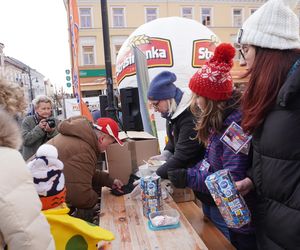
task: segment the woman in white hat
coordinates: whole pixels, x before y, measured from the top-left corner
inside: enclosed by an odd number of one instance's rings
[[[250,78],[243,100],[243,116],[242,125],[244,130],[253,136],[253,159],[252,168],[247,178],[237,183],[238,187],[242,193],[246,193],[254,187],[259,197],[255,217],[259,249],[300,249],[300,114],[300,52],[299,23],[298,17],[291,9],[297,5],[297,0],[269,0],[245,21],[238,37],[238,42],[241,46],[240,51],[245,60]]]

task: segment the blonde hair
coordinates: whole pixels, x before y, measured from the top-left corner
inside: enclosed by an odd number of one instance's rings
[[[38,97],[37,95],[33,101],[32,99],[32,103],[34,106],[35,109],[40,103],[50,103],[52,108],[53,104],[53,102],[50,98],[45,95],[38,95]]]
[[[22,139],[20,130],[15,120],[14,120],[12,115],[4,110],[0,110],[0,128],[1,126],[0,133],[0,146],[12,148],[17,150],[21,148],[22,143]]]
[[[208,140],[212,132],[221,133],[223,129],[224,116],[224,112],[228,109],[233,108],[238,108],[240,101],[240,94],[238,91],[234,91],[232,96],[234,101],[230,105],[230,100],[220,101],[216,101],[205,98],[205,108],[201,111],[196,102],[198,95],[193,93],[192,101],[190,109],[193,114],[197,119],[197,121],[195,129],[197,132],[196,138],[202,143],[206,146],[208,145]]]
[[[174,98],[170,99],[167,100],[168,106],[168,112],[169,114],[173,114],[176,110],[177,106],[177,104]]]
[[[10,83],[4,79],[0,79],[0,107],[5,110],[13,116],[15,116],[19,114],[19,113],[24,114],[26,110],[27,106],[27,104],[25,100],[25,97],[24,92],[20,86],[14,83]]]

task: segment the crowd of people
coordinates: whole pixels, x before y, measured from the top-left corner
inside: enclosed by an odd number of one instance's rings
[[[300,136],[298,131],[300,127],[300,52],[299,21],[292,9],[296,6],[297,0],[269,0],[251,15],[244,23],[237,38],[236,48],[227,43],[219,44],[216,48],[214,54],[189,80],[189,91],[184,91],[176,86],[176,72],[163,71],[154,77],[150,84],[147,95],[149,103],[165,119],[168,141],[162,153],[149,159],[166,161],[156,172],[161,178],[170,180],[175,187],[181,188],[190,187],[201,202],[204,215],[212,222],[237,249],[245,250],[266,249],[300,249]],[[0,248],[33,250],[38,249],[55,249],[58,245],[49,214],[53,214],[53,209],[66,220],[70,221],[69,225],[79,223],[83,220],[96,223],[94,216],[99,209],[98,205],[100,187],[105,186],[121,191],[123,184],[120,180],[112,178],[98,167],[101,155],[111,143],[122,143],[118,136],[119,127],[115,121],[107,117],[95,118],[93,123],[83,116],[71,117],[62,121],[52,117],[52,100],[46,96],[37,96],[33,101],[34,113],[25,117],[20,126],[16,119],[24,114],[27,106],[22,90],[13,84],[0,80],[0,159],[3,170],[1,175],[0,228]],[[232,228],[227,225],[205,184],[206,177],[221,169],[226,169],[230,172],[252,215],[251,222],[239,228]],[[244,149],[236,151],[221,140],[223,135],[232,124],[238,124],[249,138]],[[230,72],[236,52],[240,53],[241,60],[247,70],[246,76],[249,80],[243,92],[235,87]],[[102,239],[112,240],[110,233],[101,231]],[[84,228],[87,232],[94,229]]]

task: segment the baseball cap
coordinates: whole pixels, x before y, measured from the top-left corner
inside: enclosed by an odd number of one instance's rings
[[[119,145],[123,146],[123,142],[119,139],[118,134],[119,129],[118,125],[113,119],[105,117],[106,118],[101,118],[97,119],[97,124],[93,124],[95,129],[96,129],[102,132],[111,136],[117,141]]]

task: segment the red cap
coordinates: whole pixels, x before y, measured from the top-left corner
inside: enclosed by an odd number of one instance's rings
[[[113,137],[117,141],[119,145],[123,146],[123,142],[119,139],[118,134],[119,129],[118,125],[113,119],[105,117],[106,118],[101,118],[97,119],[97,124],[94,124],[94,127],[100,131]]]

